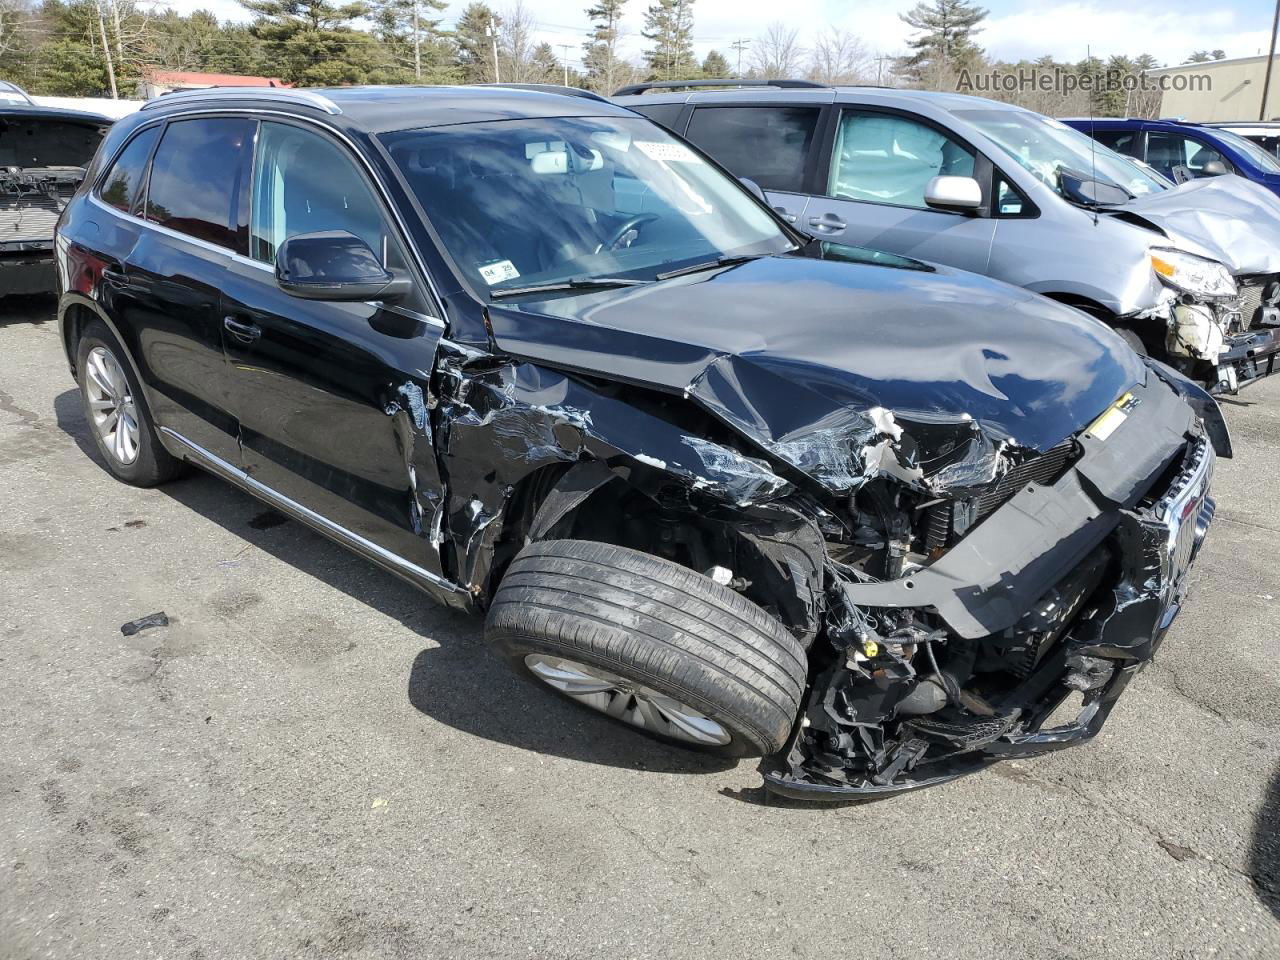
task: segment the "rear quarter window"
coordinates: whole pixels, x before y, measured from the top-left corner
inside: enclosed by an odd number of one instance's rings
[[[105,204],[126,213],[137,211],[140,200],[146,166],[154,146],[159,137],[161,128],[157,125],[146,129],[136,135],[119,155],[102,181],[100,197]]]

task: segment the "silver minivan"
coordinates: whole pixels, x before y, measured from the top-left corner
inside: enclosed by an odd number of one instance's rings
[[[688,91],[653,83],[621,90],[614,100],[680,133],[736,175],[759,185],[773,208],[789,222],[817,238],[890,252],[986,274],[1080,308],[1111,324],[1136,348],[1170,363],[1216,390],[1229,392],[1280,367],[1280,199],[1234,176],[1176,187],[1153,170],[1107,149],[1057,121],[1007,104],[969,96],[879,88],[831,88],[788,81],[784,86]]]

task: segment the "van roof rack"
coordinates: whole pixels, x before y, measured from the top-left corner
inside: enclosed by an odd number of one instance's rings
[[[281,87],[246,87],[225,86],[172,92],[148,101],[140,109],[145,111],[175,102],[198,102],[204,100],[222,100],[235,99],[286,102],[315,107],[330,115],[340,115],[343,111],[333,100],[313,91]]]
[[[771,87],[785,89],[829,89],[827,84],[804,80],[788,79],[773,79],[763,80],[748,78],[736,79],[700,79],[673,81],[659,81],[627,85],[617,90],[612,96],[618,97],[641,94],[651,90],[679,90],[697,88],[732,88]]]

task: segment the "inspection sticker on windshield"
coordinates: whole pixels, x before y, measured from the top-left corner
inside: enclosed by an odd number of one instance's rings
[[[691,150],[682,144],[645,141],[635,141],[634,145],[645,154],[655,160],[669,162],[700,163],[700,158]]]
[[[1107,440],[1127,418],[1130,411],[1141,402],[1130,393],[1126,393],[1108,408],[1089,428],[1087,432],[1094,437],[1100,440]]]
[[[492,286],[508,280],[517,279],[520,275],[510,260],[497,260],[478,265],[479,272],[488,285]]]

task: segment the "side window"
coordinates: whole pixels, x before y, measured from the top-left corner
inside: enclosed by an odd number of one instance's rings
[[[264,122],[260,131],[254,166],[251,212],[250,255],[258,261],[273,263],[277,249],[286,239],[300,234],[345,230],[362,239],[388,268],[404,269],[404,259],[383,218],[380,205],[363,172],[339,146],[320,134],[287,124]]]
[[[147,192],[146,219],[196,238],[242,253],[247,251],[246,238],[247,224],[243,208],[248,167],[256,121],[240,118],[204,118],[170,122],[155,153]]]
[[[1096,132],[1095,139],[1104,145],[1124,155],[1141,159],[1141,141],[1142,135],[1140,131],[1105,130]]]
[[[830,197],[926,209],[924,198],[927,185],[936,176],[974,176],[975,153],[934,128],[908,118],[883,114],[845,112],[842,116],[834,148],[828,191]]]
[[[1229,171],[1233,168],[1217,149],[1185,136],[1177,134],[1152,132],[1149,136],[1147,161],[1162,173],[1178,182],[1204,175],[1203,171],[1206,164],[1215,161],[1223,163]]]
[[[682,102],[636,106],[630,107],[636,112],[676,133],[676,125],[684,105]]]
[[[1215,161],[1224,165],[1228,170],[1232,169],[1230,161],[1214,147],[1189,138],[1186,142],[1187,146],[1187,165],[1195,177],[1204,176],[1204,167],[1209,163]]]
[[[787,192],[802,192],[804,188],[804,172],[818,123],[819,109],[806,107],[705,107],[694,110],[686,136],[735,175],[753,180],[763,189]]]
[[[116,159],[103,181],[100,196],[104,203],[125,213],[135,212],[140,201],[146,165],[162,128],[160,124],[142,131],[134,137]]]

